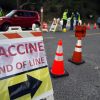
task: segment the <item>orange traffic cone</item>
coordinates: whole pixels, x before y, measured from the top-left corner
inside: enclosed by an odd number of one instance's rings
[[[90,25],[89,22],[86,28],[89,30],[90,30]]]
[[[86,23],[84,23],[83,26],[86,26]]]
[[[95,22],[94,25],[93,29],[97,29],[97,26]]]
[[[77,65],[83,64],[85,61],[82,60],[82,44],[81,46],[82,41],[81,38],[78,38],[77,44],[76,44],[74,53],[73,54],[72,59],[67,60]]]
[[[46,22],[43,22],[42,29],[42,31],[48,32],[48,26]]]
[[[59,40],[58,43],[58,45],[55,58],[53,63],[52,68],[50,71],[50,72],[52,76],[52,77],[57,78],[55,77],[68,76],[69,75],[67,71],[64,70],[64,66],[63,55],[62,40]]]

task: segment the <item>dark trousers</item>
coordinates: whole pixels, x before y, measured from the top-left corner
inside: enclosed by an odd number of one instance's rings
[[[76,20],[76,24],[77,26],[79,22],[77,21],[79,20]]]
[[[71,20],[70,25],[70,30],[73,30],[74,26],[73,23],[74,25],[74,20]]]
[[[67,20],[64,20],[63,18],[63,24],[62,29],[65,28],[66,28]]]

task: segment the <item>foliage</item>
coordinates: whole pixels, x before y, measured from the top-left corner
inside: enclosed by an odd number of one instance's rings
[[[89,18],[90,15],[93,15],[94,17],[95,18],[100,15],[99,11],[100,12],[99,0],[92,1],[90,0],[19,0],[19,6],[20,5],[21,5],[26,2],[29,2],[36,3],[35,7],[38,9],[39,12],[42,5],[44,8],[44,16],[47,20],[47,18],[51,19],[55,17],[59,17],[61,18],[62,16],[62,12],[63,14],[64,9],[68,9],[70,14],[73,11],[79,11],[81,15],[81,18],[85,19]],[[18,0],[0,0],[0,6],[2,6],[2,8],[8,11],[9,10],[18,8],[17,7],[17,2]]]

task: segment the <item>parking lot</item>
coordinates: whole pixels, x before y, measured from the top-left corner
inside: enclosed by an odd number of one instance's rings
[[[87,34],[85,38],[82,39],[82,52],[83,58],[85,62],[84,64],[79,65],[75,65],[72,63],[68,62],[68,59],[72,57],[73,51],[74,51],[77,40],[74,35],[74,31],[68,31],[65,33],[61,32],[57,32],[53,33],[54,32],[43,33],[44,40],[47,57],[48,62],[48,66],[51,70],[52,67],[52,64],[54,60],[55,55],[57,47],[57,43],[59,39],[62,39],[63,43],[64,61],[65,66],[64,64],[65,69],[69,74],[69,76],[57,78],[51,78],[52,80],[54,92],[54,96],[55,100],[100,100],[100,45],[99,47],[100,39],[100,29],[95,29],[97,30],[89,29],[91,30],[87,30]]]

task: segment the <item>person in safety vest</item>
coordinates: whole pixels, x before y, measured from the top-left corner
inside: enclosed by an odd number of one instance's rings
[[[62,21],[63,19],[63,24],[62,29],[65,28],[66,28],[67,21],[68,17],[68,9],[64,9],[66,10],[63,12]]]
[[[2,8],[0,6],[0,17],[2,17],[4,15],[3,12]]]
[[[79,12],[77,12],[75,13],[76,25],[78,25],[80,20],[80,16]]]
[[[70,22],[70,30],[73,30],[74,26],[74,22],[75,16],[74,12],[72,12]]]

